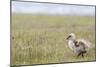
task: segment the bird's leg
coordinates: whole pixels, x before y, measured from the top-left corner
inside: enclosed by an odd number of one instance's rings
[[[82,51],[82,55],[81,53],[82,57],[84,57],[84,53],[86,53],[86,51]]]
[[[78,57],[83,53],[81,52],[79,53],[78,53],[77,57]]]
[[[84,53],[86,53],[86,51],[81,51],[83,52],[79,52],[77,56],[78,58],[81,54],[82,57],[84,57]]]
[[[84,53],[82,53],[81,56],[84,57]]]
[[[85,51],[81,52],[83,53],[87,53],[86,49]]]

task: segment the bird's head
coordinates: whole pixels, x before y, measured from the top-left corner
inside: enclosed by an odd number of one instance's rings
[[[75,40],[75,38],[76,38],[74,33],[71,33],[71,35],[70,33],[66,39],[67,40]]]

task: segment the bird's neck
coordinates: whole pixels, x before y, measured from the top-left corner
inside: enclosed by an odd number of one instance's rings
[[[73,42],[77,41],[75,39],[70,39],[69,41]]]

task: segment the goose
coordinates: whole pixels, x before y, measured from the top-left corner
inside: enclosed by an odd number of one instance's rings
[[[68,46],[76,55],[77,53],[77,57],[81,56],[84,57],[84,54],[88,52],[87,51],[90,47],[90,42],[87,41],[83,39],[76,39],[76,37],[74,33],[73,33],[69,34],[70,35],[66,38],[68,41]]]

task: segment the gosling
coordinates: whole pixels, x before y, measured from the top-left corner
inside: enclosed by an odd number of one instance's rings
[[[74,33],[73,33],[69,34],[70,35],[66,38],[68,41],[68,45],[71,50],[76,54],[77,54],[77,57],[81,56],[84,57],[84,54],[88,52],[87,51],[90,47],[90,43],[87,41],[83,39],[76,39],[76,37]]]

